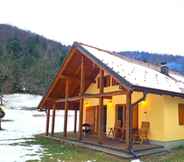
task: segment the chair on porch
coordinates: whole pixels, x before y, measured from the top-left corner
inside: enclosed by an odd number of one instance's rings
[[[109,136],[112,134],[113,137],[119,139],[121,139],[124,135],[124,131],[122,130],[124,130],[121,125],[121,120],[117,120],[114,125],[114,128],[110,128],[108,135]]]
[[[150,127],[150,122],[144,121],[142,121],[141,126],[141,127],[138,131],[138,136],[140,137],[138,137],[140,140],[141,145],[142,143],[147,142],[149,141],[148,136],[149,131]],[[135,136],[134,138],[136,138]]]

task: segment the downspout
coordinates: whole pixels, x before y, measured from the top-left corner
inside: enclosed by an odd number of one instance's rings
[[[143,97],[142,97],[138,100],[132,104],[130,106],[131,112],[131,116],[132,114],[132,109],[138,104],[146,99],[147,93],[148,92],[143,92]],[[135,152],[132,147],[132,142],[131,143],[129,147],[128,145],[128,151],[132,156],[133,154],[133,158],[137,159],[138,157],[138,156]],[[130,140],[132,141],[132,139]],[[132,129],[132,126],[131,127]],[[132,131],[131,132],[132,134]]]

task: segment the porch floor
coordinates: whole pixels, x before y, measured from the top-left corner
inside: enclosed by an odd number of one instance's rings
[[[122,141],[116,139],[105,137],[104,136],[103,143],[104,144],[99,144],[98,141],[97,137],[93,136],[84,136],[81,141],[78,141],[76,137],[76,134],[72,133],[68,133],[68,134],[67,138],[63,138],[63,134],[61,133],[55,133],[54,136],[46,136],[49,138],[54,139],[59,141],[76,145],[94,150],[100,151],[117,156],[125,158],[132,158],[132,155],[128,152],[127,145]],[[137,155],[137,156],[141,156],[159,153],[163,153],[167,152],[164,148],[163,146],[147,143],[145,144],[133,144],[133,149]]]
[[[88,144],[100,145],[101,146],[116,150],[121,151],[123,151],[128,152],[127,147],[127,146],[124,141],[123,141],[116,139],[105,137],[104,136],[103,143],[101,144],[99,144],[98,141],[97,137],[89,136],[87,137],[82,137],[84,138],[80,141]],[[133,144],[133,147],[134,151],[139,152],[137,151],[142,151],[150,149],[161,148],[162,146],[152,144],[146,143],[148,144]]]

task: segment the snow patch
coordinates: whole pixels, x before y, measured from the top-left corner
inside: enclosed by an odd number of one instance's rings
[[[38,95],[24,94],[12,94],[10,95],[4,95],[3,99],[4,97],[6,107],[11,108],[19,109],[28,108],[36,108],[41,100],[42,98],[43,97]]]
[[[5,106],[4,110],[6,114],[4,118],[4,122],[2,122],[2,127],[4,130],[0,132],[0,162],[24,162],[27,160],[39,160],[43,150],[41,146],[37,145],[30,145],[26,146],[21,144],[22,142],[29,141],[36,134],[45,133],[45,127],[46,117],[45,112],[40,112],[35,109],[31,110],[30,108],[37,107],[41,99],[41,96],[32,95],[28,94],[13,94],[11,95],[4,95],[4,100],[6,100]],[[62,132],[64,127],[64,115],[63,111],[56,111],[56,119],[55,132]],[[73,131],[74,127],[74,112],[69,112],[68,120],[70,121],[68,127],[68,131]],[[22,108],[27,108],[27,110]],[[51,127],[51,121],[50,124]],[[52,119],[52,114],[51,117]]]

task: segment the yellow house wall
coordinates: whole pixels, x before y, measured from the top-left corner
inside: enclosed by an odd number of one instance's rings
[[[141,126],[141,122],[144,121],[149,121],[150,125],[149,138],[151,140],[163,141],[164,139],[164,100],[162,96],[152,94],[148,94],[146,98],[146,101],[139,104],[139,126]]]
[[[184,100],[179,98],[175,98],[167,96],[163,96],[152,94],[148,94],[146,98],[146,101],[139,104],[139,109],[138,113],[139,113],[138,117],[139,121],[139,127],[141,126],[141,122],[144,121],[149,121],[150,123],[149,139],[151,140],[162,141],[169,141],[173,140],[184,139],[184,126],[179,126],[178,123],[178,103],[184,103]],[[115,119],[115,105],[118,104],[126,104],[126,96],[124,95],[120,95],[116,96],[113,96],[111,101],[106,99],[104,101],[104,105],[107,105],[107,127],[106,129],[108,133],[109,129],[114,127]],[[99,105],[99,100],[97,99],[85,99],[84,102],[84,113],[83,120],[85,120],[85,108],[89,106],[94,106]],[[98,93],[100,89],[97,89],[97,84],[93,83],[92,83],[87,90],[87,93]],[[132,103],[136,101],[143,96],[141,92],[133,92],[132,97]],[[119,89],[119,86],[112,86],[110,87],[104,88],[105,93],[106,92],[115,91]]]
[[[164,103],[165,101],[164,112],[165,116],[164,120],[165,136],[164,141],[168,141],[179,140],[184,139],[184,127],[183,125],[179,125],[178,110],[178,104],[180,103],[184,103],[184,99],[178,98],[176,97],[164,96]]]

